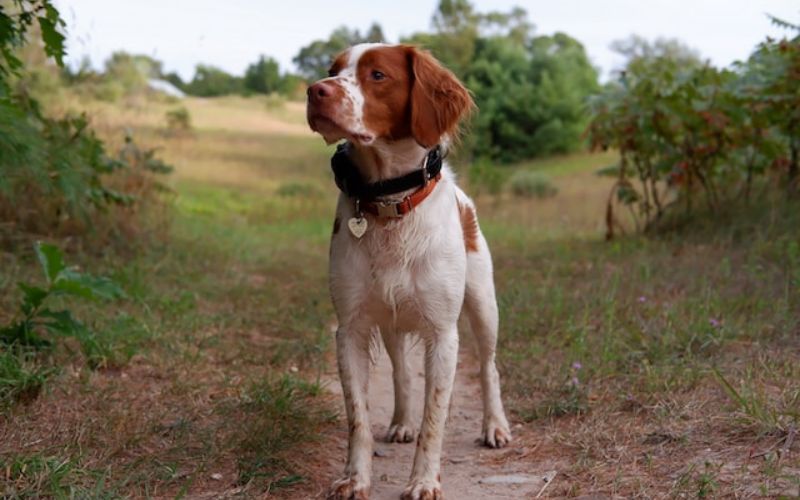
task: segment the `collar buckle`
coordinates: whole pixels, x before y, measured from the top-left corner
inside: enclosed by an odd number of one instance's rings
[[[380,217],[393,218],[400,218],[404,214],[401,214],[398,208],[402,202],[398,203],[394,202],[377,202],[375,205],[378,213],[376,214]]]

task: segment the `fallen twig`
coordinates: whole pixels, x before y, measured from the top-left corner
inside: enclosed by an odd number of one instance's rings
[[[795,437],[797,432],[797,429],[793,424],[789,429],[786,436],[783,447],[781,449],[781,457],[789,454]]]
[[[540,498],[543,493],[548,486],[552,483],[557,474],[557,472],[556,471],[552,471],[544,476],[544,484],[535,497],[536,498]]]

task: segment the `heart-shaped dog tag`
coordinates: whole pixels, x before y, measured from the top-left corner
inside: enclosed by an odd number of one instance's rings
[[[348,227],[351,233],[357,238],[361,238],[365,233],[367,229],[367,222],[366,218],[362,217],[353,217],[348,220]]]

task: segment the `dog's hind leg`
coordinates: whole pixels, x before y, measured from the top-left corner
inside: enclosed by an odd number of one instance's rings
[[[394,399],[394,408],[393,415],[386,439],[389,442],[407,443],[414,441],[414,433],[410,410],[411,396],[411,380],[407,358],[407,344],[408,336],[403,333],[396,333],[382,329],[381,331],[385,346],[393,367]]]
[[[488,447],[497,448],[505,446],[511,439],[509,425],[504,412],[501,396],[499,377],[495,362],[495,357],[499,319],[493,279],[491,256],[483,236],[479,234],[475,251],[467,252],[467,274],[464,307],[471,329],[476,338],[479,352],[480,374],[484,413],[482,432],[483,443]]]

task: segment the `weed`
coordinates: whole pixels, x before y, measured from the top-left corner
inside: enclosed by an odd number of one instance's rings
[[[18,285],[24,295],[17,316],[7,325],[0,328],[0,371],[4,376],[0,378],[0,404],[5,405],[16,400],[29,398],[36,395],[50,370],[27,366],[39,351],[48,350],[63,338],[70,337],[77,339],[90,366],[97,367],[106,365],[111,357],[111,349],[108,342],[77,319],[69,309],[55,310],[48,306],[57,298],[66,296],[88,299],[115,299],[123,296],[122,290],[110,279],[79,272],[74,268],[67,267],[59,250],[55,246],[36,243],[35,251],[42,268],[46,282],[45,289],[25,282]]]
[[[15,402],[25,402],[36,398],[52,370],[40,366],[30,359],[30,355],[23,352],[14,352],[6,346],[0,345],[0,408]]]
[[[755,387],[751,376],[743,382],[738,391],[715,366],[712,370],[720,385],[733,402],[738,406],[740,419],[748,426],[753,426],[760,432],[767,434],[779,434],[784,435],[792,428],[797,426],[800,421],[800,390],[789,389],[785,394],[786,398],[782,401],[773,401],[769,399],[763,389]]]

